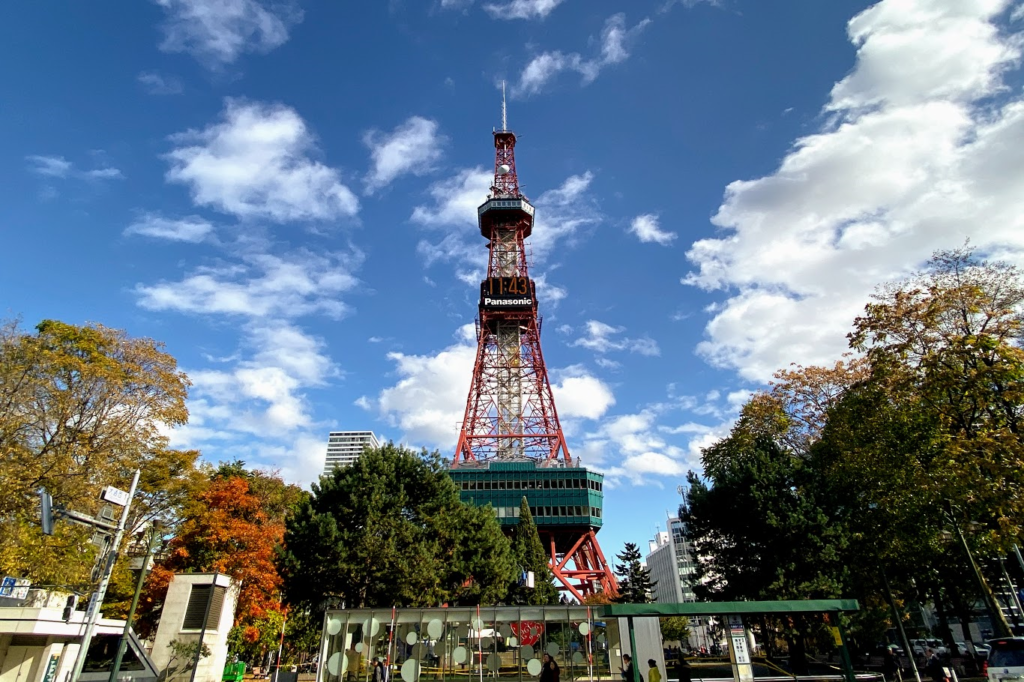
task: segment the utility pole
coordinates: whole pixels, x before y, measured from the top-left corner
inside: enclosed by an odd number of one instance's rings
[[[71,676],[71,682],[78,682],[84,666],[90,643],[94,633],[99,614],[99,610],[108,588],[113,567],[118,555],[133,498],[135,493],[140,475],[140,470],[136,469],[134,473],[130,488],[114,538],[107,552],[99,584],[89,604],[86,620],[86,627]]]
[[[141,591],[146,578],[149,560],[155,549],[159,535],[157,531],[157,522],[154,521],[150,529],[150,535],[147,541],[147,550],[142,562],[142,565],[131,604],[122,634],[119,640],[119,645],[111,669],[108,682],[116,682],[120,668],[127,646],[130,630],[140,597]]]

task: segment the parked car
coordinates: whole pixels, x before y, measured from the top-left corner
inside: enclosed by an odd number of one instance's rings
[[[988,644],[981,644],[975,643],[974,645],[976,650],[979,657],[987,657],[990,652],[990,648]]]
[[[932,649],[940,656],[948,655],[948,650],[939,639],[930,638],[928,639],[916,639],[910,640],[911,647],[915,656],[925,656],[927,649]]]
[[[990,651],[983,669],[989,682],[1002,682],[1006,680],[1018,680],[1024,677],[1024,637],[1010,637],[988,640]]]

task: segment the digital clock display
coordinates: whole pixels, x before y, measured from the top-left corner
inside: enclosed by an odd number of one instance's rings
[[[534,281],[526,277],[491,277],[482,281],[480,305],[484,308],[497,309],[529,308],[534,305],[535,293]]]

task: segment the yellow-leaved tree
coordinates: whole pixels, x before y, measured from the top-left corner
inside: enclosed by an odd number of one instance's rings
[[[91,514],[99,510],[98,491],[105,484],[127,489],[134,468],[159,469],[155,460],[176,459],[175,475],[188,477],[198,453],[176,453],[168,449],[166,429],[186,423],[188,414],[185,404],[189,380],[158,341],[130,337],[126,332],[94,324],[78,326],[45,319],[30,333],[14,321],[0,325],[0,524],[0,573],[33,579],[34,583],[68,587],[87,583],[92,565],[91,529],[71,523],[57,522],[54,536],[43,536],[39,527],[39,488],[50,491],[55,505]],[[165,495],[154,494],[154,508],[146,511],[146,495],[139,498],[134,521],[167,513]]]

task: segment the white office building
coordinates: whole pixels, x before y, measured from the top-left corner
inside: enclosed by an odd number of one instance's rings
[[[328,475],[336,468],[349,466],[360,456],[367,447],[374,448],[379,447],[379,441],[372,431],[334,431],[329,434],[324,471],[324,475]]]

